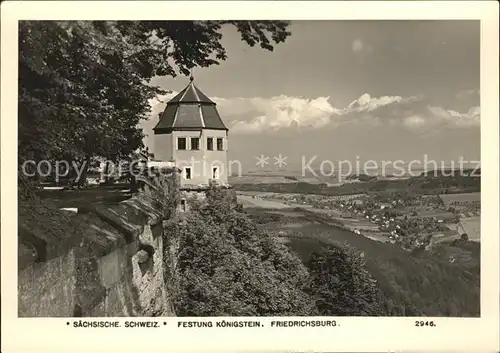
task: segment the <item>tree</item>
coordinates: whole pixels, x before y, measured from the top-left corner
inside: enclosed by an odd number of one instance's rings
[[[174,297],[174,304],[177,316],[306,316],[314,313],[314,304],[303,288],[308,279],[308,271],[297,256],[269,234],[259,231],[254,224],[243,214],[235,210],[225,191],[212,189],[207,196],[207,202],[201,203],[177,220],[170,223],[166,232],[170,237],[175,236],[179,239],[177,270],[178,293]],[[218,208],[211,207],[216,201]]]
[[[385,315],[381,295],[376,282],[364,267],[364,257],[346,245],[345,246],[329,244],[312,254],[309,261],[310,277],[308,292],[315,299],[318,312],[322,315],[333,316],[370,316]]]
[[[264,49],[273,51],[273,44],[283,42],[290,34],[287,30],[288,23],[280,21],[21,21],[19,27],[19,165],[28,160],[54,160],[61,159],[88,163],[91,157],[97,155],[113,160],[123,157],[142,146],[143,133],[137,126],[140,120],[146,119],[150,111],[149,100],[166,91],[148,83],[156,76],[175,76],[179,73],[187,75],[194,66],[206,67],[218,64],[228,56],[220,42],[222,37],[221,26],[235,26],[240,33],[242,40],[251,46],[258,44]]]

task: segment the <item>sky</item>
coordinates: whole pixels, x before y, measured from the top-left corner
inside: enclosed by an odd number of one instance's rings
[[[274,156],[285,155],[288,168],[298,168],[316,155],[316,161],[366,160],[421,160],[425,157],[446,163],[462,158],[467,161],[478,161],[480,157],[480,112],[479,105],[480,71],[480,29],[478,21],[297,21],[290,24],[291,35],[284,43],[278,44],[273,52],[246,45],[232,27],[224,27],[222,43],[229,57],[217,66],[195,69],[195,85],[216,103],[218,111],[229,130],[229,160],[239,160],[244,169],[258,169],[256,156],[269,156],[272,163]],[[145,143],[154,151],[152,128],[170,95],[151,100],[151,118],[142,124],[146,135]],[[152,83],[177,93],[190,82],[186,76],[175,77],[156,77]]]

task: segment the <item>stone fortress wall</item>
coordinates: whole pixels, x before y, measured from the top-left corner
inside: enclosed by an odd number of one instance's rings
[[[140,180],[140,191],[130,199],[114,205],[98,204],[90,209],[79,209],[78,213],[63,211],[41,201],[20,202],[19,209],[18,246],[18,316],[23,317],[154,316],[175,316],[164,279],[165,266],[175,267],[176,244],[163,244],[170,241],[169,235],[164,233],[162,223],[176,212],[175,205],[160,203],[166,189],[173,194],[178,193],[179,170],[173,170],[170,174],[163,176],[159,184],[164,189],[161,193],[150,180]]]

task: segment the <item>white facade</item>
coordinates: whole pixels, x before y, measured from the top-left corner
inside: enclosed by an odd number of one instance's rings
[[[228,176],[228,163],[227,159],[228,141],[228,131],[217,111],[216,104],[212,101],[195,86],[191,76],[188,86],[169,101],[158,123],[154,129],[154,151],[155,159],[159,161],[172,162],[182,171],[181,187],[187,185],[193,186],[208,185],[213,180],[221,184],[227,184]]]
[[[228,163],[227,159],[228,141],[228,132],[224,130],[203,129],[199,131],[173,131],[167,134],[156,134],[154,140],[154,151],[155,159],[161,161],[173,161],[176,166],[182,170],[181,185],[192,185],[209,184],[210,180],[214,180],[222,184],[227,184],[228,180]]]

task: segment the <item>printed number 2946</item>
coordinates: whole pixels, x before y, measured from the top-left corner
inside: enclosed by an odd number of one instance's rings
[[[420,327],[428,326],[431,327],[436,327],[436,324],[432,321],[415,321],[415,326]]]

